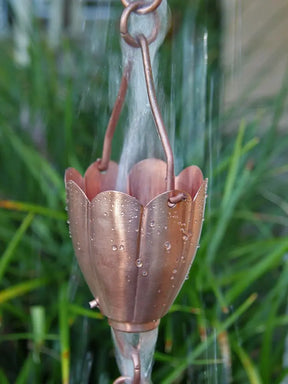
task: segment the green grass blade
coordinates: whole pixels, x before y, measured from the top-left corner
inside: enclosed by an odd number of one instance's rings
[[[33,351],[33,355],[34,361],[40,362],[40,355],[39,357],[40,350],[44,343],[46,331],[45,316],[45,308],[41,306],[34,306],[30,308],[30,312],[32,325],[32,337],[34,350]]]
[[[225,209],[228,203],[231,198],[231,196],[234,192],[235,187],[235,183],[237,179],[240,160],[241,157],[242,145],[245,129],[246,127],[244,122],[242,122],[239,128],[239,130],[235,144],[235,145],[232,157],[230,163],[229,171],[226,180],[223,198],[221,203],[222,209]]]
[[[67,285],[63,285],[61,288],[59,298],[59,316],[60,338],[61,360],[62,384],[69,384],[70,362],[70,351],[69,330],[68,307]]]
[[[2,369],[0,369],[0,383],[3,384],[10,384],[7,377]]]
[[[245,351],[239,344],[240,343],[233,343],[233,350],[235,351],[239,358],[247,375],[250,384],[263,384],[258,371],[251,359]]]
[[[0,282],[2,279],[6,269],[11,261],[15,251],[25,233],[31,224],[35,214],[29,213],[24,219],[11,240],[3,254],[0,260]]]
[[[288,250],[288,239],[284,239],[283,241],[279,241],[279,244],[274,251],[270,255],[266,257],[251,269],[250,268],[249,274],[245,273],[245,276],[236,283],[234,285],[227,293],[226,298],[229,303],[233,302],[245,289],[260,277],[266,272],[274,266],[277,266],[285,254]]]
[[[163,380],[162,384],[172,384],[176,380],[180,378],[182,374],[187,368],[189,365],[193,364],[194,360],[202,353],[206,350],[207,346],[211,344],[215,339],[215,334],[210,335],[206,341],[197,346],[187,357],[184,362],[179,363],[172,372],[167,376]],[[216,331],[216,335],[218,335],[225,330],[235,323],[240,316],[254,303],[257,298],[257,294],[253,294],[241,305],[237,309],[230,317],[221,324],[219,326]]]
[[[30,382],[31,375],[33,368],[33,360],[31,355],[30,354],[24,363],[18,376],[15,382],[15,384],[26,384]]]
[[[36,214],[42,215],[47,217],[54,218],[58,220],[66,220],[68,215],[64,212],[53,209],[46,207],[29,203],[22,202],[9,200],[0,200],[0,208],[2,208],[10,210],[14,210],[24,212],[30,212]]]
[[[4,302],[15,298],[23,295],[38,288],[45,286],[51,279],[47,278],[40,278],[32,280],[26,281],[23,283],[21,283],[0,291],[0,304],[4,303]]]
[[[103,315],[99,312],[97,312],[87,309],[84,308],[75,304],[69,304],[68,309],[71,314],[79,315],[93,319],[102,320],[104,319]]]
[[[61,196],[63,202],[65,201],[64,186],[63,177],[60,177],[58,173],[51,166],[46,159],[31,146],[29,146],[20,140],[13,131],[6,126],[2,126],[4,134],[10,142],[13,148],[18,155],[26,166],[29,171],[34,178],[38,183],[41,189],[43,194],[47,196],[48,201],[54,196]],[[56,194],[51,194],[51,189],[61,192]]]

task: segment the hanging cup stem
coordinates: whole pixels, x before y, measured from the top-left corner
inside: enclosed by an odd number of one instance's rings
[[[145,78],[146,82],[147,92],[152,112],[157,130],[164,150],[167,163],[167,174],[166,172],[167,191],[174,190],[175,188],[174,161],[172,149],[169,140],[168,136],[158,104],[156,94],[149,51],[149,44],[145,36],[141,34],[137,37],[141,50],[142,55]]]

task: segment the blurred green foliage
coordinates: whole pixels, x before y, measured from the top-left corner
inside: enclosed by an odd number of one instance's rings
[[[26,67],[19,67],[13,60],[13,42],[7,39],[0,42],[0,171],[0,383],[109,383],[118,376],[109,328],[100,313],[89,310],[87,305],[90,295],[76,264],[66,222],[63,176],[66,166],[75,166],[82,172],[91,161],[100,156],[105,127],[109,118],[107,62],[97,57],[97,70],[93,70],[95,55],[87,57],[81,43],[65,37],[56,51],[50,49],[41,34],[34,33],[30,51],[31,63]],[[288,249],[287,228],[287,136],[278,130],[287,98],[288,78],[286,73],[278,95],[266,102],[270,118],[269,129],[263,132],[261,115],[251,118],[248,110],[242,111],[243,121],[235,125],[235,113],[239,105],[219,116],[219,104],[213,113],[213,129],[222,131],[216,136],[221,150],[216,162],[205,167],[210,180],[206,217],[199,251],[189,277],[171,311],[161,322],[153,373],[154,383],[201,383],[279,384],[288,372],[283,366],[288,322],[287,305],[287,253]],[[210,29],[212,37],[208,76],[219,76],[219,25],[200,8],[209,2],[198,3],[198,24]],[[123,133],[123,126],[114,140],[113,154],[119,157]],[[177,19],[181,4],[171,1]],[[118,37],[108,41],[108,49],[117,45]],[[234,128],[229,135],[221,129],[232,124]],[[209,158],[209,141],[212,137],[207,134],[205,147]],[[182,139],[176,131],[176,141]]]

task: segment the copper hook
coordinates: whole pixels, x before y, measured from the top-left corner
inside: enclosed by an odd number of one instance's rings
[[[112,383],[115,384],[125,384],[125,383],[127,384],[127,381],[130,381],[131,383],[131,378],[124,376],[122,376],[118,378]]]
[[[124,10],[121,17],[120,24],[120,32],[122,37],[128,45],[129,45],[135,48],[139,48],[139,44],[138,40],[131,36],[128,30],[128,21],[131,13],[133,12],[137,13],[137,11],[142,8],[140,7],[143,5],[143,1],[139,0],[141,1],[136,1],[128,5]],[[154,27],[151,32],[151,33],[147,39],[148,43],[149,44],[150,44],[156,40],[159,31],[160,23],[159,17],[157,12],[154,12],[153,14],[155,21]]]
[[[152,112],[155,122],[158,133],[164,150],[167,163],[167,172],[166,176],[167,180],[167,191],[174,190],[175,188],[174,161],[173,153],[172,150],[163,120],[159,107],[157,100],[153,76],[151,63],[149,49],[149,45],[147,40],[144,35],[139,35],[138,39],[142,54],[145,77],[147,89],[148,96]]]
[[[133,378],[128,377],[126,376],[122,376],[116,379],[113,383],[114,384],[119,384],[127,382],[129,379],[131,384],[141,384],[141,365],[139,349],[140,345],[140,340],[137,345],[137,347],[133,347],[133,351],[131,355],[131,358],[133,363],[134,373]],[[119,337],[119,331],[113,328],[114,332],[115,338],[122,353],[124,353],[124,347],[121,340],[121,337]]]
[[[102,158],[98,160],[98,168],[101,172],[107,170],[111,155],[111,149],[112,141],[114,134],[116,126],[117,125],[124,102],[127,91],[131,70],[132,62],[128,62],[125,68],[123,73],[121,82],[117,97],[109,120],[105,135],[102,154]]]

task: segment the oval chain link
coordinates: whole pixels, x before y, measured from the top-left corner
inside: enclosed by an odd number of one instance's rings
[[[153,2],[147,3],[142,1],[142,3],[135,12],[138,14],[142,14],[141,15],[150,13],[154,11],[158,8],[162,1],[163,0],[154,0]],[[128,7],[130,5],[134,3],[128,0],[121,0],[124,7]]]
[[[129,32],[128,27],[128,23],[130,15],[133,12],[137,13],[137,10],[141,9],[141,8],[145,3],[142,1],[136,1],[129,4],[124,10],[121,17],[120,24],[120,32],[122,37],[125,41],[125,42],[131,46],[136,48],[140,47],[139,43],[136,38],[133,37]],[[154,26],[151,32],[150,36],[147,37],[148,44],[150,45],[156,38],[158,34],[160,25],[160,20],[157,12],[153,12],[154,20]]]

